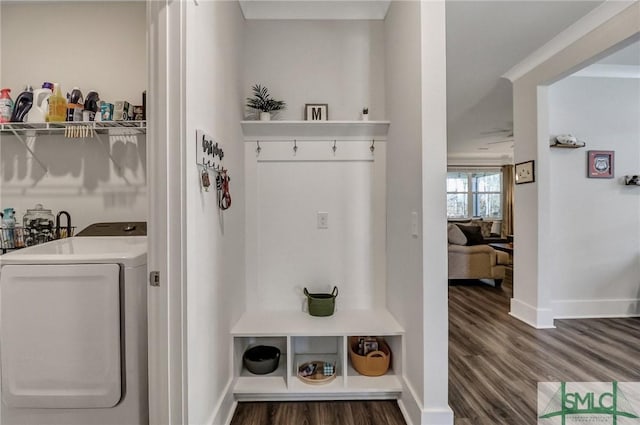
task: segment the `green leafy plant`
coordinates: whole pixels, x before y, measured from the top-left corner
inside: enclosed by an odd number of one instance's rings
[[[281,110],[286,108],[286,104],[284,101],[278,100],[273,99],[269,93],[267,88],[260,85],[261,84],[257,84],[252,87],[254,97],[248,97],[246,105],[248,108],[255,109],[259,110],[263,112],[268,112]]]

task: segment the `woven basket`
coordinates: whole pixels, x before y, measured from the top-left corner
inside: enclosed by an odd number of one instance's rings
[[[338,288],[334,286],[332,293],[309,293],[305,287],[304,290],[304,294],[307,298],[308,302],[308,311],[311,316],[329,316],[333,315],[335,308],[335,299],[338,294]]]
[[[385,374],[389,368],[391,357],[391,352],[389,347],[383,339],[377,338],[379,349],[376,351],[372,351],[365,356],[359,355],[356,351],[358,343],[359,337],[351,335],[349,345],[349,353],[352,365],[357,372],[366,376],[380,376]]]

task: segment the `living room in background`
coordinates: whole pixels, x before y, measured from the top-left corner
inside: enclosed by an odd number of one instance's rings
[[[503,186],[502,171],[499,167],[491,168],[455,168],[449,167],[447,174],[447,219],[466,219],[479,216],[483,219],[498,220],[502,219],[502,192]]]

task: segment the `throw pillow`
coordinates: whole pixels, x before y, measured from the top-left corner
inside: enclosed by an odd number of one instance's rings
[[[475,245],[484,244],[485,242],[481,232],[481,228],[478,226],[473,226],[457,225],[466,237],[467,241],[466,245],[470,246]]]
[[[448,243],[456,245],[467,245],[467,238],[462,231],[457,225],[453,224],[448,224]]]

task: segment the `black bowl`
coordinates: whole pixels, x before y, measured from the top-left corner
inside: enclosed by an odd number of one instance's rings
[[[248,349],[244,352],[243,359],[244,366],[252,373],[262,375],[270,373],[276,370],[278,367],[280,356],[280,351],[277,347],[260,345]]]

